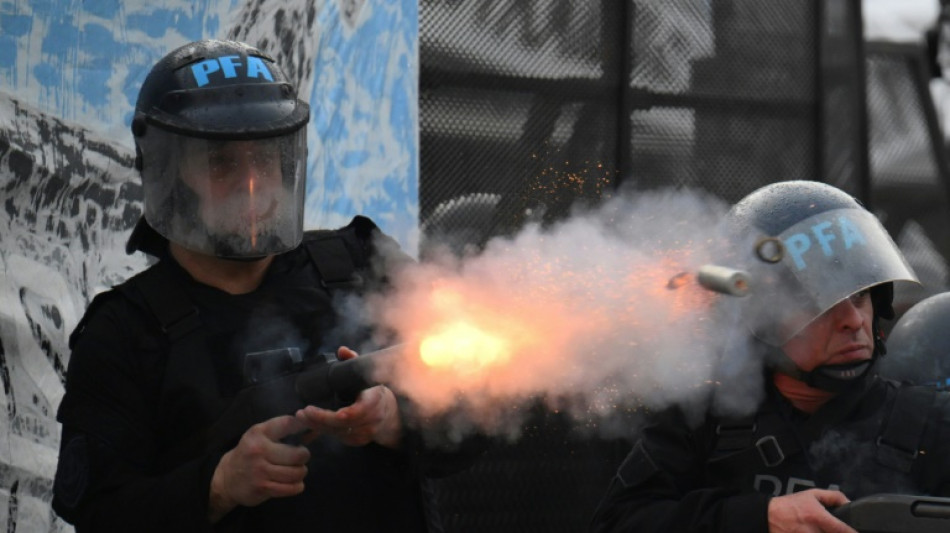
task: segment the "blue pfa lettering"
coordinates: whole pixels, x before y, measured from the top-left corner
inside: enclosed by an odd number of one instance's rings
[[[792,234],[784,240],[784,244],[797,269],[802,270],[807,268],[806,253],[814,246],[820,249],[823,256],[830,257],[843,250],[849,250],[857,244],[866,245],[865,237],[856,224],[843,214],[834,221],[822,221],[811,226],[808,231]]]
[[[192,65],[191,69],[198,87],[202,87],[210,83],[212,74],[217,74],[226,79],[232,79],[242,75],[246,78],[263,78],[269,81],[274,81],[272,73],[261,58],[250,56],[246,58],[246,66],[240,60],[240,56],[234,55],[229,55],[205,60]]]
[[[236,68],[242,65],[236,61],[240,56],[229,55],[231,56],[223,56],[218,58],[218,62],[220,65],[225,78],[235,78],[237,74]]]
[[[864,245],[867,244],[866,240],[864,236],[853,222],[845,216],[842,216],[838,219],[844,243],[846,249],[850,249],[855,243]]]

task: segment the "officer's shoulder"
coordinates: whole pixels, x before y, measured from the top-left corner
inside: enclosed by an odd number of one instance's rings
[[[901,381],[897,381],[886,378],[883,382],[891,391],[894,396],[902,395],[906,398],[916,397],[920,402],[918,405],[929,403],[933,413],[946,421],[950,421],[950,390],[946,389],[939,389],[931,385],[924,385]],[[905,404],[916,405],[910,402],[905,402]]]
[[[123,299],[122,293],[116,285],[112,287],[96,294],[86,308],[84,315],[86,317],[94,316],[107,310],[122,305]]]
[[[333,238],[340,238],[345,244],[347,249],[358,265],[368,266],[371,257],[381,256],[396,261],[395,265],[409,259],[395,239],[388,235],[371,219],[365,216],[356,215],[347,225],[337,229],[308,230],[304,234],[303,246],[307,246],[312,243]]]
[[[141,277],[154,266],[96,294],[87,307],[82,318],[70,336],[69,344],[72,348],[83,333],[93,325],[106,323],[122,332],[127,330],[120,325],[131,323],[142,316],[145,308],[141,296],[132,289]]]
[[[157,265],[153,265],[148,268],[133,275],[128,278],[97,294],[87,307],[85,314],[88,316],[113,310],[118,308],[125,309],[128,304],[140,305],[140,297],[134,288],[151,274]]]
[[[950,390],[946,389],[936,390],[936,394],[931,411],[927,419],[933,424],[941,429],[936,430],[942,435],[941,440],[946,442],[946,437],[950,436]]]
[[[347,225],[334,229],[312,229],[304,232],[304,242],[324,239],[335,236],[349,236],[364,241],[368,241],[373,238],[376,233],[380,232],[378,225],[371,218],[361,215],[356,215]]]
[[[87,307],[83,316],[69,337],[68,344],[70,348],[74,348],[81,337],[91,329],[97,329],[102,324],[113,322],[128,316],[127,309],[127,301],[119,290],[112,288],[96,295]]]

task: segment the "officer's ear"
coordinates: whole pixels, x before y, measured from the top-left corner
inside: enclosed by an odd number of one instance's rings
[[[888,282],[870,288],[871,297],[875,315],[886,320],[892,320],[895,316],[895,312],[893,308],[894,288],[893,282]]]

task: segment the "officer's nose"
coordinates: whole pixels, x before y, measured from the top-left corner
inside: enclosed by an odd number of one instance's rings
[[[253,196],[255,189],[259,189],[267,173],[267,169],[263,168],[259,159],[251,150],[247,149],[235,152],[233,156],[234,158],[230,165],[229,177],[233,193],[239,191],[249,194]]]
[[[865,316],[862,312],[862,304],[860,300],[856,300],[852,298],[847,298],[835,305],[832,309],[836,326],[842,329],[853,330],[860,329],[864,324]]]
[[[250,149],[243,149],[238,152],[235,163],[236,171],[236,177],[246,186],[259,178],[260,170],[257,165],[255,157],[253,153]]]

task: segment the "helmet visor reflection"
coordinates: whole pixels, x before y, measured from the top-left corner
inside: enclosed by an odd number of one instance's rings
[[[256,257],[282,252],[297,246],[302,237],[304,154],[304,129],[285,136],[253,140],[212,140],[189,137],[151,128],[143,143],[143,180],[145,184],[146,218],[153,227],[167,238],[195,251],[223,257]],[[165,155],[161,160],[157,155],[149,161],[149,153]]]

